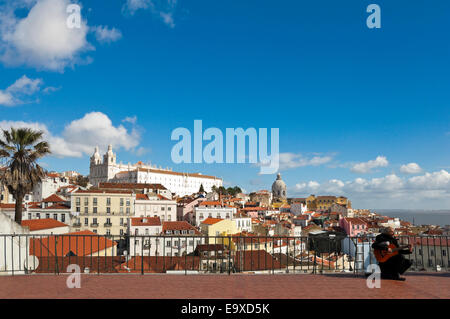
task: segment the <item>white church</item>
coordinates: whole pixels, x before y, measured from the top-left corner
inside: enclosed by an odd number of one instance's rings
[[[179,196],[189,195],[198,192],[202,184],[205,192],[210,192],[213,186],[220,187],[223,183],[222,179],[212,176],[203,175],[200,173],[185,173],[175,172],[169,169],[164,169],[149,165],[139,162],[133,165],[129,164],[116,163],[116,155],[112,150],[112,145],[109,145],[107,150],[102,159],[97,146],[94,153],[90,159],[90,170],[89,181],[93,186],[97,186],[101,182],[136,183],[161,184],[172,192]]]

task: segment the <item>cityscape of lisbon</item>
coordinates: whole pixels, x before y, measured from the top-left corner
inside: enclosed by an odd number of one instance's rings
[[[0,262],[0,274],[43,273],[65,272],[68,265],[77,263],[85,273],[214,273],[249,272],[253,273],[296,272],[362,272],[375,260],[370,245],[383,228],[391,227],[395,234],[414,246],[410,257],[413,261],[413,271],[430,270],[439,271],[448,267],[448,239],[440,240],[449,234],[449,226],[417,225],[393,216],[385,216],[369,209],[353,209],[350,198],[325,194],[313,194],[304,198],[289,197],[287,186],[280,173],[268,188],[246,194],[238,186],[224,188],[222,178],[197,173],[179,172],[139,162],[125,165],[118,162],[112,145],[108,145],[106,154],[100,154],[98,146],[94,150],[89,163],[89,176],[84,176],[74,171],[59,172],[47,171],[24,196],[21,216],[16,216],[17,204],[6,183],[0,184],[0,233],[14,236],[0,236],[0,247],[4,248]],[[5,175],[9,167],[3,166],[0,173]]]

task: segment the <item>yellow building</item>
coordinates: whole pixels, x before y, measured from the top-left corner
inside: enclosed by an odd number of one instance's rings
[[[230,249],[233,251],[250,251],[265,250],[270,253],[273,252],[273,247],[277,245],[278,239],[274,237],[261,237],[246,233],[240,233],[224,239],[224,245],[228,247],[229,239],[230,237],[231,239]]]
[[[215,238],[215,236],[227,236],[232,235],[238,233],[238,230],[235,221],[229,219],[211,218],[206,218],[200,225],[201,233],[209,237],[208,244],[222,244],[223,240],[220,238]]]
[[[347,198],[342,196],[338,197],[334,196],[320,196],[310,195],[310,196],[306,198],[306,202],[308,210],[326,210],[330,209],[333,205],[334,204],[338,204],[344,206],[348,208],[351,208],[351,203]]]
[[[73,217],[71,219],[71,231],[81,231],[88,230],[101,235],[126,235],[129,223],[129,219],[134,216],[134,210],[135,194],[130,191],[93,189],[89,190],[78,190],[72,194],[71,201],[71,213]]]

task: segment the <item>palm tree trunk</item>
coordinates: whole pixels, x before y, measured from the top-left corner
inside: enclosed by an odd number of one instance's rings
[[[23,207],[22,206],[23,202],[23,198],[22,196],[18,196],[18,198],[16,198],[15,207],[15,222],[21,225],[22,217],[22,211]]]

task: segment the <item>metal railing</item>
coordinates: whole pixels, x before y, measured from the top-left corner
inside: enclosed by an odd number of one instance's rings
[[[14,235],[0,235],[0,274],[58,273],[66,273],[68,265],[77,264],[84,273],[138,273],[142,274],[159,273],[211,273],[222,274],[245,273],[334,273],[338,272],[363,273],[368,265],[377,263],[370,246],[375,238],[359,237],[347,237],[340,239],[330,236],[326,237],[258,236],[221,236],[179,235],[167,236],[145,235],[140,236],[130,235],[76,235],[12,234]],[[413,262],[409,271],[450,271],[449,245],[450,236],[405,236],[399,240],[413,244],[412,253],[404,256]]]

